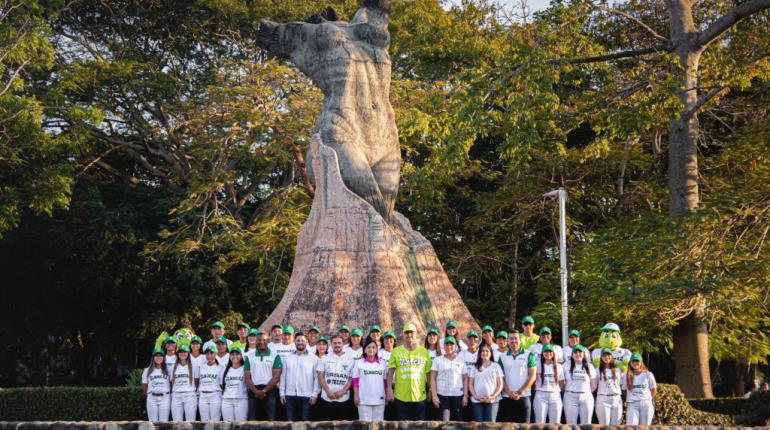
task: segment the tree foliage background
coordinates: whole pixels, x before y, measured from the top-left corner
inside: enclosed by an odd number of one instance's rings
[[[611,320],[622,325],[627,347],[668,355],[672,346],[672,327],[693,308],[696,296],[708,301],[710,352],[715,362],[766,363],[770,348],[770,252],[766,241],[770,227],[770,82],[770,14],[764,11],[740,22],[701,58],[702,85],[721,89],[700,111],[699,157],[701,205],[696,213],[673,220],[667,217],[667,124],[678,112],[676,61],[665,49],[637,57],[585,63],[568,60],[654,44],[654,33],[666,34],[663,1],[626,1],[619,15],[597,1],[556,1],[537,15],[517,16],[486,1],[463,1],[453,5],[429,0],[395,3],[390,24],[394,78],[391,97],[397,115],[404,165],[398,208],[432,242],[454,284],[477,319],[504,329],[529,312],[541,323],[559,327],[557,210],[541,193],[562,186],[568,190],[571,317],[589,345],[596,340],[599,326]],[[205,1],[0,1],[0,259],[3,324],[0,330],[8,351],[0,357],[1,384],[117,383],[129,368],[146,365],[149,343],[160,331],[188,325],[204,336],[210,320],[261,322],[278,302],[291,274],[296,234],[310,208],[311,194],[302,160],[322,95],[302,74],[255,48],[253,37],[258,19],[303,20],[320,9],[317,1],[227,0]],[[699,1],[694,14],[705,21],[734,5],[728,1]],[[326,1],[348,20],[359,1]]]

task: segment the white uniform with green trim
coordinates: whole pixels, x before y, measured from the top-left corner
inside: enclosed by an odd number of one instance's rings
[[[153,367],[152,371],[147,367],[142,374],[142,384],[146,384],[148,392],[147,394],[146,405],[149,421],[168,421],[170,410],[170,404],[171,400],[170,391],[170,376],[163,373],[162,369]]]
[[[173,421],[193,421],[196,419],[197,403],[197,396],[195,392],[195,372],[192,362],[189,360],[187,365],[183,365],[179,362],[170,368],[172,376],[172,392],[171,413]]]
[[[654,415],[654,406],[653,404],[651,390],[657,388],[655,377],[650,371],[644,371],[639,374],[633,376],[632,386],[628,388],[627,383],[628,378],[623,379],[624,390],[627,391],[627,402],[626,425],[651,425]]]
[[[200,365],[197,372],[199,381],[198,391],[199,395],[199,405],[198,405],[201,421],[219,421],[221,418],[221,387],[224,368],[215,361],[213,365],[210,365],[206,362]]]

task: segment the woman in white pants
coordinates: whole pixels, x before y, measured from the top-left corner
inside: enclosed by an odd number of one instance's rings
[[[248,405],[247,388],[244,376],[243,358],[241,350],[237,347],[231,347],[229,355],[229,360],[226,367],[223,372],[223,376],[222,417],[224,421],[246,421],[248,413]]]
[[[385,383],[388,371],[386,363],[378,358],[378,345],[375,340],[369,337],[364,347],[364,356],[362,360],[356,360],[353,372],[353,378],[352,382],[354,393],[354,403],[358,409],[359,420],[368,421],[381,421],[384,419],[385,399]]]
[[[142,375],[142,381],[143,391],[147,398],[146,403],[146,407],[149,421],[168,421],[170,408],[170,380],[167,368],[165,364],[165,352],[161,349],[154,349],[149,366],[144,371]]]
[[[654,414],[654,410],[653,399],[656,394],[657,385],[654,376],[646,367],[643,363],[642,356],[638,352],[631,355],[629,369],[624,380],[625,386],[627,403],[626,422],[627,425],[651,425]]]
[[[219,421],[221,417],[222,389],[222,381],[224,368],[220,365],[216,359],[216,346],[209,346],[205,353],[206,362],[199,367],[198,372],[199,385],[198,383],[199,402],[198,407],[201,421]]]
[[[619,426],[623,412],[623,404],[621,388],[625,376],[616,365],[612,350],[606,348],[601,350],[600,363],[596,378],[597,386],[597,394],[595,408],[599,424],[604,426],[608,425]]]
[[[588,361],[586,356],[589,351],[579,343],[572,348],[571,360],[569,360],[564,374],[565,380],[564,411],[568,425],[575,425],[579,423],[582,425],[591,424],[594,408],[594,401],[593,392],[596,388],[595,368]]]
[[[190,350],[188,346],[183,345],[179,347],[177,354],[177,360],[172,368],[171,375],[172,396],[171,403],[171,413],[173,421],[195,421],[197,408],[197,398],[196,391],[198,382],[196,378],[192,362],[190,359]]]
[[[533,407],[535,415],[535,423],[542,424],[546,423],[546,418],[550,424],[557,424],[561,423],[562,405],[561,391],[564,387],[564,374],[562,365],[556,362],[553,345],[547,344],[542,347],[541,356],[537,367],[536,382],[536,392],[533,403]]]

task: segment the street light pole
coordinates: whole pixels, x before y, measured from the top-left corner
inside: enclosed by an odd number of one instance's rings
[[[549,197],[557,196],[559,203],[560,238],[560,270],[561,292],[562,333],[562,346],[568,345],[568,304],[567,281],[568,270],[567,265],[566,240],[566,202],[567,194],[565,188],[558,188],[542,195]]]

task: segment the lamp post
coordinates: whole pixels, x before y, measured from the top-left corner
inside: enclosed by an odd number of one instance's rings
[[[560,251],[560,270],[561,292],[562,333],[562,345],[568,345],[568,307],[567,284],[567,269],[566,238],[566,202],[567,194],[565,188],[559,188],[543,194],[546,197],[558,197],[559,205],[560,237],[559,243]]]

